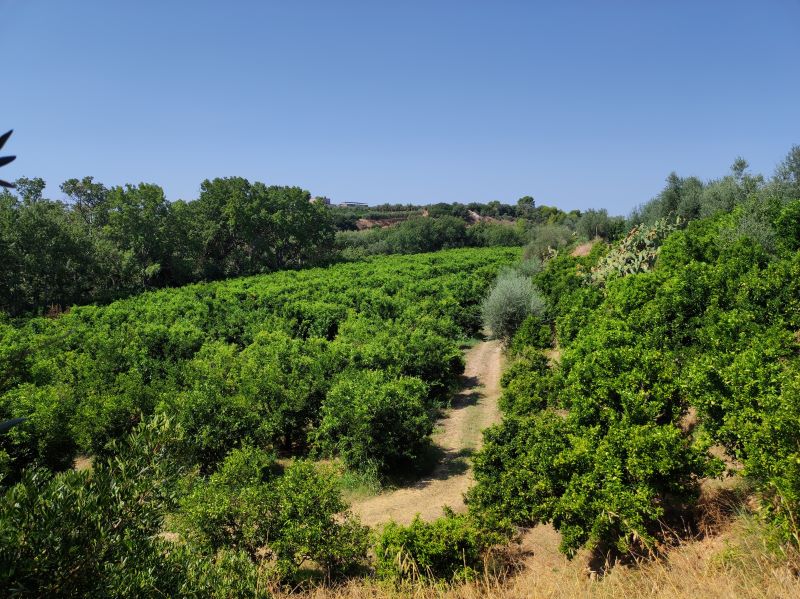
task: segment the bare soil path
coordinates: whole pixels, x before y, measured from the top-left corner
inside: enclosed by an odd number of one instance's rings
[[[363,523],[373,526],[393,520],[402,524],[409,524],[418,512],[423,520],[429,521],[441,516],[445,505],[457,512],[465,511],[463,495],[473,482],[469,458],[482,445],[482,431],[502,419],[498,406],[503,354],[499,341],[481,341],[466,352],[462,391],[453,399],[452,406],[438,424],[433,436],[434,443],[441,453],[441,459],[431,474],[410,486],[353,502],[352,510],[361,517]]]

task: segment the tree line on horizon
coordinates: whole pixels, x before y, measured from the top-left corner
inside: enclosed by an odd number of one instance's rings
[[[513,223],[573,225],[581,218],[578,211],[566,213],[557,208],[535,205],[532,197],[523,198],[514,206],[493,202],[486,204],[431,204],[428,219],[402,205],[382,205],[367,212],[327,207],[311,200],[309,192],[298,187],[270,186],[235,176],[203,181],[197,200],[169,202],[160,186],[146,183],[108,187],[90,177],[69,179],[60,185],[64,200],[46,198],[43,178],[20,178],[15,180],[15,190],[0,190],[0,307],[0,311],[15,316],[60,312],[71,306],[92,303],[102,304],[148,290],[357,259],[374,254],[417,253],[449,248],[523,245],[530,235],[525,225],[514,228]],[[410,217],[390,228],[351,232],[354,222],[363,216],[382,217],[400,214]],[[468,210],[490,217],[492,221],[473,226]]]
[[[60,187],[65,200],[44,198],[45,182],[42,178],[17,178],[15,191],[0,189],[0,304],[0,311],[12,316],[57,313],[74,305],[108,302],[152,289],[359,259],[376,254],[415,253],[462,247],[528,246],[528,254],[542,256],[576,239],[618,239],[635,224],[651,224],[660,219],[690,221],[747,204],[748,216],[741,225],[770,234],[762,222],[765,203],[757,199],[785,195],[800,172],[800,147],[795,145],[770,179],[749,173],[746,160],[737,157],[728,175],[709,181],[669,174],[664,188],[654,199],[637,207],[628,217],[610,216],[605,209],[566,212],[556,207],[539,205],[528,195],[512,205],[494,201],[485,204],[437,203],[423,207],[406,204],[384,204],[368,209],[330,208],[314,201],[301,187],[271,186],[238,177],[205,180],[195,201],[168,201],[160,185],[144,184],[108,187],[90,177],[66,180]],[[404,219],[390,227],[354,230],[358,218],[390,218],[400,215]],[[474,214],[482,219],[475,225]]]
[[[40,178],[16,180],[16,193],[0,191],[0,277],[5,283],[0,290],[0,309],[16,315],[93,302],[103,303],[150,289],[266,272],[324,261],[333,241],[335,231],[325,208],[309,201],[309,193],[297,187],[270,186],[240,178],[204,180],[198,199],[188,202],[182,201],[168,202],[160,186],[147,183],[108,188],[89,177],[65,181],[60,187],[67,201],[50,200],[43,197],[45,182]]]

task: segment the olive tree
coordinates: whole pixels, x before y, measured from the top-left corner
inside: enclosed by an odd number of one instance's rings
[[[513,271],[507,271],[500,275],[482,305],[482,317],[484,325],[491,332],[492,336],[507,342],[526,319],[532,315],[542,318],[546,310],[546,304],[544,298],[528,277]]]

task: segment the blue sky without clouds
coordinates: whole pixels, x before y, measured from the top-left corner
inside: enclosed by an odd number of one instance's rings
[[[298,185],[335,201],[393,202],[514,201],[523,194],[565,209],[601,207],[620,215],[659,192],[669,171],[709,178],[724,175],[737,154],[749,160],[753,171],[768,173],[800,139],[800,1],[761,2],[713,1],[590,1],[576,2],[448,1],[405,2],[295,1],[266,2],[0,0],[0,50],[3,55],[0,127],[16,129],[4,153],[17,153],[17,161],[3,169],[4,178],[44,176],[51,196],[59,197],[57,184],[67,178],[91,175],[108,185],[147,181],[162,185],[170,199],[193,199],[203,178],[238,175],[272,184]]]

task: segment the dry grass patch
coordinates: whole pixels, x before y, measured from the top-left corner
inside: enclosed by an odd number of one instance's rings
[[[748,529],[753,523],[741,522],[719,536],[681,543],[664,558],[633,566],[616,566],[603,578],[593,577],[587,573],[584,560],[577,558],[570,562],[563,558],[523,556],[523,569],[516,575],[485,575],[478,580],[466,583],[439,586],[419,585],[396,588],[371,579],[350,582],[337,588],[319,587],[300,595],[305,599],[397,599],[404,597],[427,599],[473,599],[490,597],[501,599],[531,598],[664,599],[772,599],[800,597],[800,580],[792,572],[790,560],[769,554],[759,533]]]
[[[299,594],[276,593],[278,597],[312,599],[396,599],[407,597],[425,599],[531,598],[652,599],[776,599],[800,597],[800,558],[795,551],[788,551],[775,541],[758,516],[753,499],[737,477],[704,482],[702,499],[685,530],[665,529],[664,542],[656,558],[644,559],[607,568],[605,576],[599,576],[589,568],[593,556],[584,551],[571,561],[558,552],[559,534],[550,526],[538,526],[525,532],[517,543],[510,546],[504,555],[506,567],[497,569],[496,560],[488,559],[483,574],[479,579],[464,583],[432,585],[416,584],[399,588],[372,578],[355,579],[336,587],[319,586]]]
[[[589,255],[592,249],[597,242],[600,241],[600,238],[596,238],[588,242],[581,244],[575,247],[570,254],[573,257],[585,257]]]

